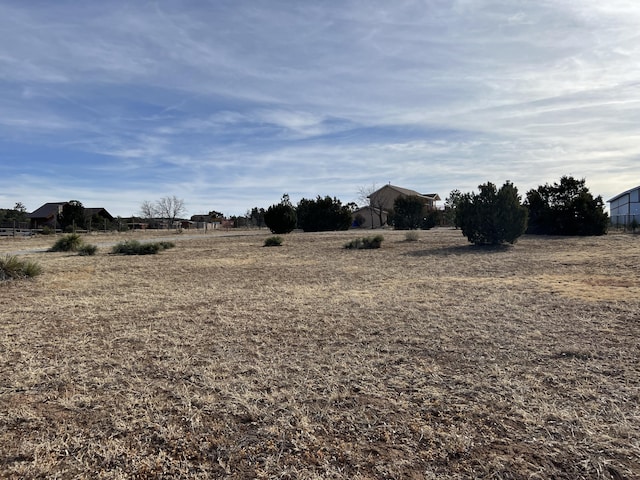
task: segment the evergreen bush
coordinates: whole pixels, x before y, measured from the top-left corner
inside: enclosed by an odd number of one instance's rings
[[[527,233],[549,235],[574,235],[581,236],[602,235],[606,234],[609,224],[609,219],[601,196],[594,197],[586,186],[585,179],[578,180],[569,176],[562,176],[559,182],[552,185],[546,184],[528,192],[525,204],[528,209],[529,219]]]
[[[280,203],[270,206],[264,214],[264,220],[265,224],[273,234],[285,234],[294,230],[297,223],[297,217],[295,208],[291,204],[288,195],[284,194]]]
[[[175,246],[174,242],[153,242],[155,243],[148,242],[142,243],[136,240],[129,240],[119,243],[112,248],[112,254],[129,255],[143,255],[156,254],[161,251]]]
[[[517,189],[513,184],[507,181],[498,191],[495,185],[489,182],[479,186],[479,194],[469,193],[463,195],[456,209],[456,224],[460,225],[463,233],[471,243],[478,245],[497,245],[507,242],[513,244],[525,231],[527,224],[527,208],[521,205]]]

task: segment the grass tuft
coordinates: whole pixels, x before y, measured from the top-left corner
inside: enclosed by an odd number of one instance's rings
[[[51,252],[74,252],[79,250],[79,248],[83,245],[83,241],[79,234],[71,233],[59,238],[49,250]]]
[[[7,255],[7,256],[0,258],[0,281],[24,278],[31,278],[40,275],[42,272],[42,267],[36,262],[28,260],[22,260],[16,256],[12,255]]]

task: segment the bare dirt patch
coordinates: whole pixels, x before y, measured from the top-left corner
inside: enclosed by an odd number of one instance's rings
[[[422,233],[420,242],[404,242],[404,232],[387,232],[381,250],[347,251],[341,247],[358,233],[289,234],[279,249],[263,249],[265,235],[189,238],[157,256],[115,257],[102,248],[94,258],[45,253],[25,254],[41,263],[45,272],[34,280],[0,284],[0,476],[22,478],[534,478],[638,478],[640,474],[640,379],[638,333],[640,247],[635,236],[616,235],[594,238],[524,238],[514,247],[487,250],[469,247],[459,231],[438,229]]]

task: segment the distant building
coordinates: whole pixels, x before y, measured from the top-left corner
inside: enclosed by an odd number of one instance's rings
[[[223,218],[217,217],[213,217],[207,214],[198,214],[190,217],[191,224],[191,228],[203,229],[207,230],[219,228],[222,224]]]
[[[40,228],[45,227],[56,228],[60,228],[58,220],[59,216],[62,212],[62,208],[67,202],[53,202],[49,203],[46,203],[31,213],[27,215],[30,220],[30,224],[31,228]]]
[[[612,225],[629,225],[634,219],[640,223],[640,186],[634,188],[621,193],[618,195],[608,200],[610,207],[610,216]]]
[[[395,200],[399,197],[415,196],[423,200],[424,205],[430,209],[436,209],[436,202],[441,200],[437,193],[422,194],[414,190],[387,184],[369,195],[369,205],[361,208],[353,212],[354,223],[357,223],[360,228],[378,228],[386,224],[389,215],[393,210]]]
[[[59,217],[62,213],[64,206],[69,202],[50,202],[43,205],[31,213],[26,216],[30,219],[30,227],[34,229],[46,227],[55,229],[60,228]],[[112,222],[114,218],[105,208],[100,207],[96,208],[84,208],[85,217],[88,221],[91,219]],[[94,227],[99,228],[100,224]]]

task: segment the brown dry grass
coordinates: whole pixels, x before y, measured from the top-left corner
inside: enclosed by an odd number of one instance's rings
[[[289,234],[280,248],[262,248],[267,233],[236,237],[211,236],[180,240],[173,249],[154,256],[126,257],[108,255],[105,247],[92,258],[53,252],[25,255],[43,264],[44,274],[33,280],[0,284],[0,476],[20,478],[480,478],[630,479],[640,477],[640,369],[638,340],[640,301],[640,247],[637,236],[617,235],[595,238],[523,238],[516,246],[489,250],[470,247],[458,231],[438,229],[421,233],[420,242],[405,242],[403,232],[387,232],[381,250],[348,251],[341,248],[358,233]]]

